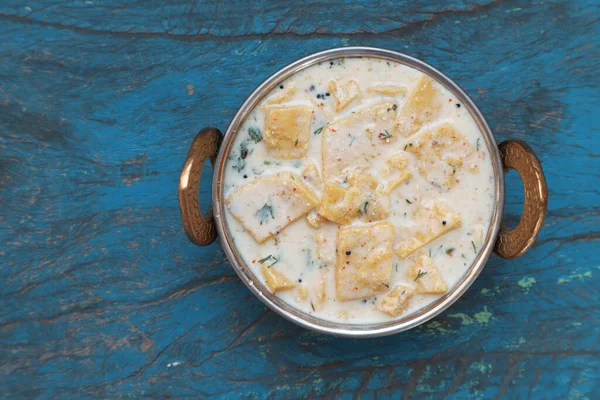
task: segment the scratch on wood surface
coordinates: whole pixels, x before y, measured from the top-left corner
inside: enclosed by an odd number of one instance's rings
[[[148,153],[144,152],[140,153],[135,157],[122,161],[120,165],[120,177],[122,182],[126,185],[130,185],[134,182],[143,180],[147,172]]]

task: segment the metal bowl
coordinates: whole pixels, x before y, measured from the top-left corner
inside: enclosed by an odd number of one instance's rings
[[[223,137],[217,128],[204,128],[196,137],[188,154],[180,179],[179,196],[183,226],[190,240],[199,245],[207,245],[213,242],[218,234],[227,258],[242,281],[256,296],[272,310],[294,323],[310,330],[337,336],[362,338],[384,336],[410,329],[431,319],[453,304],[471,285],[480,273],[494,250],[502,258],[513,258],[521,255],[532,245],[541,227],[547,206],[547,188],[541,164],[528,145],[521,141],[507,141],[497,145],[493,135],[484,117],[471,99],[456,83],[436,69],[422,61],[401,53],[383,49],[364,47],[345,47],[332,49],[316,53],[289,64],[272,75],[258,87],[246,100],[235,115]],[[448,89],[468,110],[478,125],[484,137],[489,150],[494,172],[495,198],[495,207],[483,246],[474,262],[459,282],[443,296],[414,313],[382,323],[363,324],[339,323],[323,320],[307,314],[288,304],[270,292],[253,273],[237,251],[227,226],[224,206],[223,179],[225,161],[239,127],[254,108],[270,91],[290,76],[315,64],[342,57],[369,57],[392,61],[412,67],[428,75]],[[501,228],[504,200],[504,173],[513,168],[521,175],[525,194],[524,211],[519,225],[513,231]],[[206,214],[201,213],[198,201],[198,189],[203,164],[208,157],[212,161],[214,172],[212,186],[212,206]]]

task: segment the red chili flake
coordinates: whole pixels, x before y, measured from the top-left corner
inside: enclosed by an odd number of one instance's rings
[[[252,263],[256,263],[256,260],[252,260]]]
[[[336,129],[335,128],[331,128],[330,129],[332,132],[336,132]]]
[[[295,192],[297,190],[294,186],[293,191]]]

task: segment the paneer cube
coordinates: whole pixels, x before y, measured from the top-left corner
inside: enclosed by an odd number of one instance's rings
[[[312,107],[300,106],[294,106],[292,107],[280,107],[268,108],[265,113],[265,121],[264,142],[272,156],[283,159],[300,158],[307,154],[309,147],[310,133],[313,111]]]
[[[297,285],[280,272],[281,271],[276,270],[274,266],[270,266],[265,263],[261,264],[261,270],[265,283],[270,290],[274,293],[281,291],[288,290],[293,288]]]
[[[399,232],[399,240],[395,251],[398,256],[402,258],[406,258],[420,248],[446,233],[460,226],[461,222],[460,215],[454,212],[442,202],[437,201],[427,206],[417,206],[413,216],[412,225],[402,226]]]
[[[319,265],[332,265],[335,263],[336,255],[336,232],[325,231],[314,234],[315,249]]]
[[[315,299],[313,302],[313,306],[316,309],[321,309],[325,303],[328,297],[327,292],[327,271],[320,271],[318,280],[317,285],[315,289]]]
[[[367,211],[367,216],[370,220],[374,221],[378,221],[384,219],[388,217],[391,210],[391,199],[389,193],[387,192],[386,185],[380,184],[376,189],[374,193],[370,199]]]
[[[390,194],[397,188],[402,184],[406,182],[411,178],[412,178],[412,174],[409,170],[404,170],[399,175],[388,180],[387,184],[385,186],[384,193],[386,194]]]
[[[393,131],[395,123],[396,112],[392,102],[387,101],[355,112],[355,113],[328,124],[322,131],[323,140],[322,155],[322,181],[335,180],[342,180],[350,174],[355,173],[362,173],[373,165],[373,160],[381,154],[385,146],[389,146],[388,139],[380,139],[380,134],[387,131],[390,135],[389,142],[394,141],[396,136]]]
[[[390,315],[390,316],[395,317],[399,316],[408,306],[409,301],[412,296],[414,292],[413,288],[406,286],[400,285],[395,287],[379,302],[378,307],[379,310]]]
[[[432,258],[426,254],[420,253],[414,257],[413,263],[409,271],[409,277],[416,283],[416,293],[427,293],[431,294],[440,293],[445,293],[447,290],[447,286],[436,268]]]
[[[351,101],[360,96],[361,92],[357,81],[351,78],[346,78],[336,81],[330,81],[328,86],[330,91],[334,97],[336,102],[335,105],[335,110],[340,111],[348,105]]]
[[[314,210],[311,210],[306,216],[306,220],[309,226],[310,226],[315,229],[320,229],[321,225],[325,220],[325,218],[318,214],[318,212]]]
[[[318,169],[314,161],[311,160],[307,162],[301,172],[303,180],[316,189],[321,191],[323,183],[320,177]]]
[[[283,89],[277,89],[274,94],[270,97],[266,99],[266,104],[269,105],[281,104],[287,101],[291,100],[296,91],[296,87],[294,83],[285,84]]]
[[[280,172],[274,175],[261,176],[230,193],[225,200],[225,205],[238,222],[249,232],[258,243],[262,243],[272,237],[303,216],[318,205],[319,200],[315,192],[304,183],[300,177],[288,172]]]
[[[371,176],[359,174],[350,174],[347,178],[347,183],[351,186],[348,188],[344,188],[332,182],[326,182],[319,210],[319,214],[332,221],[341,224],[348,224],[357,217],[366,216],[369,205],[369,200],[378,185],[377,180]]]
[[[355,187],[359,189],[361,193],[367,196],[376,189],[379,183],[376,178],[370,175],[352,173],[347,176],[347,180],[351,187]]]
[[[449,190],[458,182],[457,177],[457,172],[462,168],[463,164],[468,157],[474,154],[474,148],[466,139],[449,124],[445,124],[437,128],[427,132],[412,141],[412,146],[407,147],[407,151],[414,153],[417,158],[417,168],[420,174],[434,185],[443,186]]]
[[[401,94],[403,95],[407,93],[407,88],[399,84],[392,83],[388,84],[382,83],[377,83],[369,86],[368,91],[370,92],[379,94],[387,96],[395,96]]]
[[[407,167],[408,163],[408,157],[403,152],[394,154],[387,159],[386,162],[390,167],[400,170],[404,170]]]
[[[308,296],[308,286],[304,283],[298,286],[296,290],[296,299],[298,302],[306,300]]]
[[[365,298],[388,290],[392,271],[392,248],[394,240],[394,226],[387,222],[377,222],[367,225],[344,227],[339,229],[337,235],[336,262],[335,276],[337,300],[344,301]]]
[[[332,182],[326,182],[318,211],[320,215],[330,220],[339,224],[348,224],[357,217],[362,205],[361,201],[364,197],[358,188],[352,187],[349,189],[344,188]]]
[[[431,122],[438,117],[441,110],[442,104],[441,96],[438,92],[434,85],[434,81],[426,76],[422,76],[419,80],[416,86],[405,103],[398,117],[398,133],[405,137],[409,137],[417,133],[423,125]]]

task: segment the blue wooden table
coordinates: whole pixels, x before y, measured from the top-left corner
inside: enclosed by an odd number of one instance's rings
[[[240,398],[486,398],[595,399],[600,382],[600,76],[599,72],[600,6],[596,0],[560,1],[409,1],[255,1],[210,3],[203,1],[2,0],[0,12],[0,396],[19,398],[217,397]],[[530,143],[544,165],[550,196],[547,218],[536,245],[521,258],[508,262],[493,256],[477,281],[453,307],[422,327],[395,336],[370,340],[339,339],[312,333],[292,325],[265,308],[236,277],[218,242],[204,249],[189,243],[182,229],[177,198],[179,172],[194,134],[208,124],[224,129],[247,95],[270,74],[297,58],[327,48],[351,45],[377,46],[407,53],[438,67],[465,88],[485,114],[498,140],[518,137]],[[506,224],[515,225],[521,211],[523,194],[517,174],[507,174]],[[201,199],[208,204],[209,184],[201,187]]]

